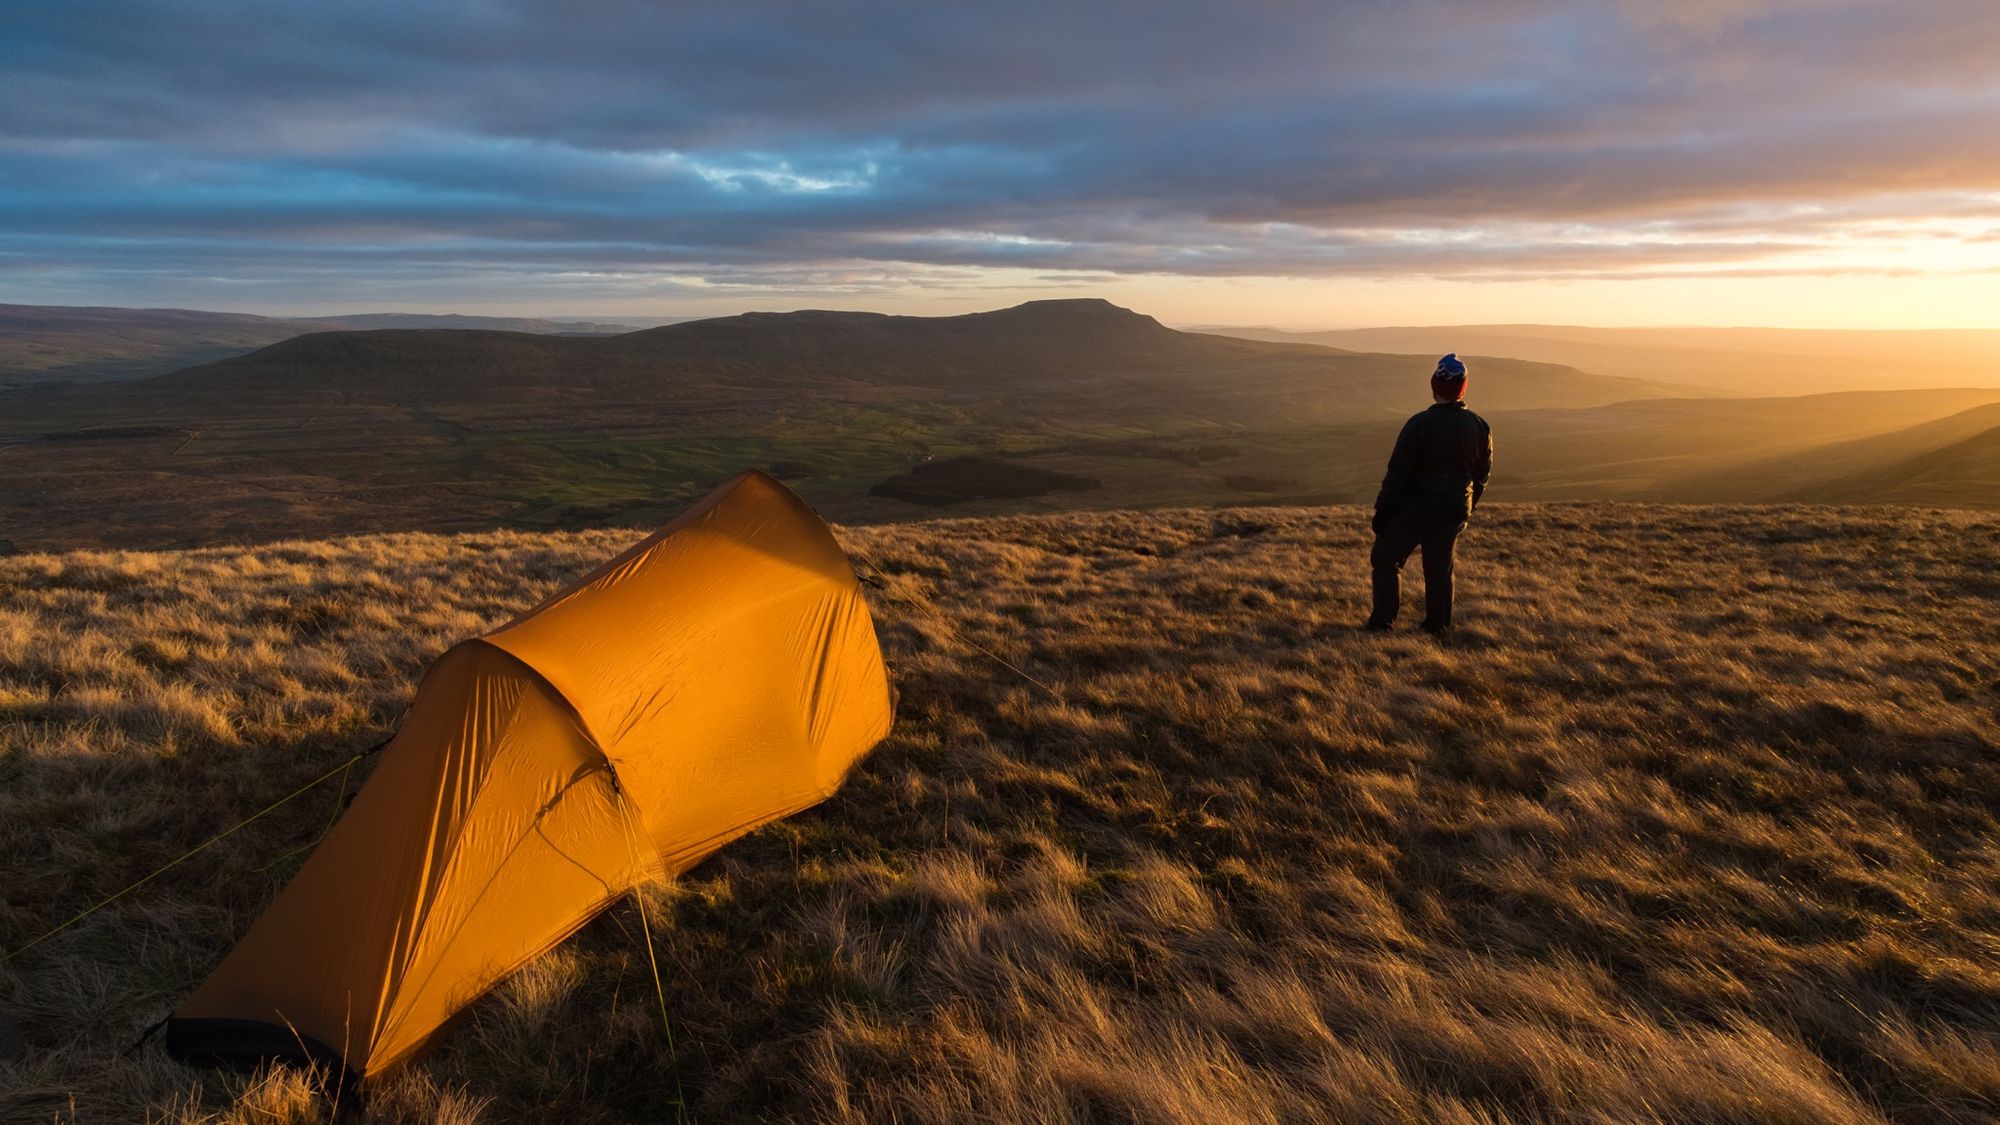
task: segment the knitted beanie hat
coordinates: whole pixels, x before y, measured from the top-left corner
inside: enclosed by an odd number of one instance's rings
[[[1431,378],[1431,386],[1434,396],[1455,401],[1463,399],[1467,384],[1467,371],[1465,365],[1453,352],[1440,358]]]

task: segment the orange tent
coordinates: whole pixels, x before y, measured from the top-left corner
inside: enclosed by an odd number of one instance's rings
[[[269,1058],[324,1061],[361,1079],[378,1074],[419,1052],[449,1019],[511,972],[552,947],[641,881],[679,873],[738,835],[824,799],[891,726],[890,687],[868,610],[848,561],[822,520],[774,479],[752,472],[725,484],[676,521],[505,627],[449,649],[426,674],[408,716],[349,810],[217,970],[167,1021],[166,1047],[177,1058],[242,1065]]]

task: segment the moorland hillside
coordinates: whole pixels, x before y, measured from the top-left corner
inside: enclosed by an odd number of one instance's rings
[[[1553,1120],[1844,1123],[1990,1120],[2000,1081],[2000,519],[1960,510],[1569,505],[1485,507],[1463,543],[1459,635],[1362,634],[1366,513],[1346,507],[1076,514],[845,529],[842,540],[882,575],[870,596],[902,697],[895,731],[826,804],[755,833],[648,898],[669,1016],[661,1026],[638,910],[624,902],[478,1004],[426,1059],[368,1094],[369,1120],[427,1122],[731,1120],[1528,1122]],[[396,535],[182,552],[82,552],[0,557],[0,948],[11,948],[384,737],[436,653],[503,620],[630,541],[630,531]],[[187,1070],[130,1042],[210,970],[338,812],[332,783],[254,823],[0,970],[0,1003],[25,1029],[26,1060],[0,1066],[0,1119],[243,1122],[325,1121],[330,1107],[289,1071],[242,1078]]]
[[[143,378],[242,354],[307,332],[385,328],[484,329],[536,333],[616,333],[630,331],[630,326],[520,318],[409,314],[370,314],[301,318],[286,318],[180,309],[55,306],[0,304],[0,390],[70,382],[91,383]]]
[[[190,398],[235,401],[254,395],[292,404],[301,393],[390,404],[457,404],[471,387],[490,397],[525,393],[541,401],[679,404],[722,387],[820,394],[864,393],[881,388],[977,397],[1041,395],[1046,410],[1122,409],[1135,420],[1170,414],[1251,423],[1329,417],[1396,408],[1407,396],[1407,370],[1391,357],[1177,332],[1144,315],[1098,299],[1035,301],[996,311],[937,317],[830,311],[753,313],[681,323],[608,337],[402,330],[308,334],[245,355],[105,392],[110,400],[167,404]],[[1497,361],[1490,375],[1495,406],[1593,405],[1672,393],[1685,388],[1589,374],[1558,365]],[[1312,396],[1332,384],[1339,396]]]
[[[1495,416],[1495,424],[1512,449],[1507,475],[1514,486],[1539,499],[1639,499],[1676,502],[1839,502],[1823,492],[1838,479],[1936,450],[2000,424],[2000,389],[1943,388],[1905,391],[1852,391],[1788,397],[1637,400],[1589,409],[1514,412]],[[1901,496],[1905,502],[1979,506],[2000,505],[2000,483],[1987,478],[1953,496]]]
[[[1264,328],[1205,327],[1199,330],[1243,338],[1324,345],[1362,351],[1433,352],[1459,350],[1476,355],[1500,355],[1569,365],[1604,374],[1698,384],[1712,394],[1781,396],[1815,392],[1959,386],[2000,387],[2000,329],[1934,330],[1798,329],[1697,327],[1618,328],[1515,324],[1369,328],[1298,332]]]
[[[1326,474],[1308,471],[1330,425],[1390,430],[1409,409],[1413,370],[1429,361],[1184,334],[1103,301],[1051,301],[956,317],[898,317],[856,313],[746,314],[602,338],[436,329],[309,333],[244,356],[132,383],[13,392],[0,416],[0,526],[17,547],[169,546],[369,530],[646,524],[748,464],[770,468],[831,514],[852,521],[912,518],[937,509],[875,493],[876,485],[932,458],[979,454],[1103,482],[1085,502],[1101,507],[1207,502],[1284,493],[1327,494]],[[1482,368],[1482,403],[1521,406],[1585,405],[1669,393],[1672,388],[1507,360]],[[972,502],[1020,493],[1002,463],[994,487],[953,497]]]
[[[1958,442],[1884,466],[1842,477],[1804,493],[1816,502],[1857,503],[1872,504],[1922,502],[1956,502],[1970,506],[1986,503],[2000,488],[2000,425]]]
[[[1852,503],[1857,502],[1968,503],[1949,499],[1953,493],[1973,497],[1970,506],[1990,507],[2000,503],[2000,475],[1969,454],[1986,434],[2000,429],[2000,400],[1886,432],[1737,462],[1723,469],[1705,468],[1679,475],[1661,485],[1661,492],[1699,501]],[[1926,475],[1912,466],[1932,462],[1939,471]],[[1931,407],[1951,401],[1948,396],[1933,400]],[[1951,453],[1943,453],[1969,442],[1973,445]]]
[[[829,312],[743,314],[597,338],[449,329],[324,332],[295,337],[251,354],[135,383],[11,393],[0,415],[0,549],[188,546],[367,531],[647,526],[747,465],[772,471],[832,517],[852,523],[1042,511],[1240,504],[1368,502],[1400,422],[1427,402],[1431,356],[1358,353],[1173,331],[1130,309],[1088,301],[1050,301],[948,318]],[[2000,387],[1693,399],[1668,384],[1599,376],[1557,365],[1498,359],[1476,361],[1471,403],[1495,423],[1505,499],[1820,500],[1873,493],[1811,490],[1972,437],[1935,422],[2000,400]],[[1902,502],[2000,507],[2000,489],[1934,472],[1892,492]],[[1768,472],[1772,460],[1902,432],[1893,458],[1853,461],[1809,457]]]

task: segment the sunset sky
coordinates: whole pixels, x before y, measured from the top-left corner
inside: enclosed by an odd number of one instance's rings
[[[1192,2],[818,3],[475,0],[317,3],[11,0],[0,23],[0,302],[170,306],[289,313],[388,310],[667,317],[812,306],[946,314],[1052,296],[1101,296],[1175,322],[1326,326],[1492,322],[2000,328],[2000,4],[1990,0],[1773,0]]]

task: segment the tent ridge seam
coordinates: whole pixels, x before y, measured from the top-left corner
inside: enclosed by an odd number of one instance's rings
[[[498,653],[527,671],[537,683],[559,700],[569,716],[583,734],[593,750],[603,757],[614,784],[622,788],[622,781],[618,779],[616,766],[604,748],[604,744],[590,725],[581,710],[553,680],[529,662],[504,646],[493,642],[488,635],[465,640],[461,645],[478,645]]]

